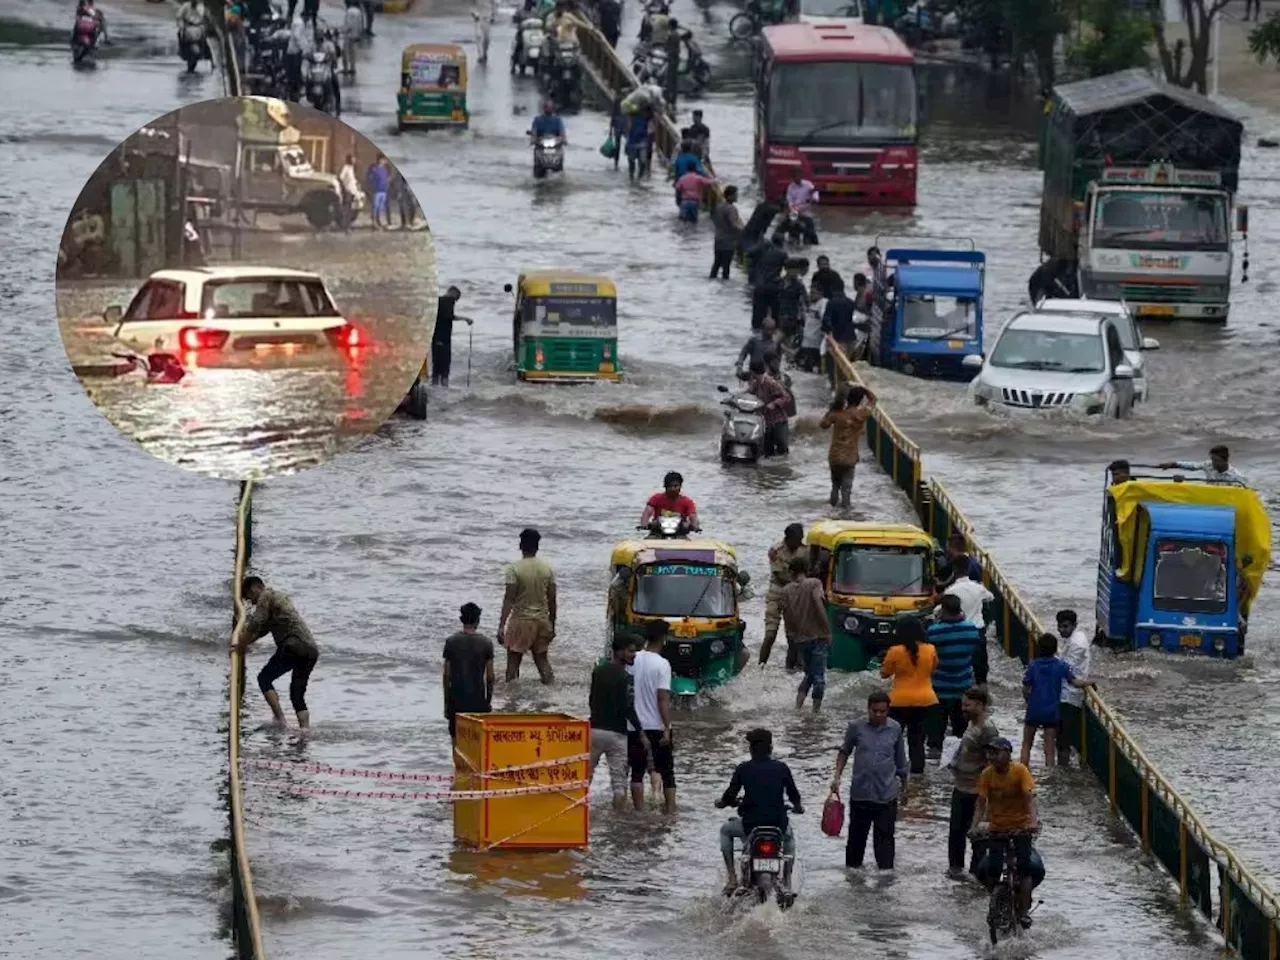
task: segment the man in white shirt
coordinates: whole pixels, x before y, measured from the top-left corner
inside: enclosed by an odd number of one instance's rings
[[[1058,763],[1060,767],[1068,767],[1073,747],[1078,749],[1080,743],[1084,690],[1064,681],[1062,687],[1059,709],[1059,723],[1057,739]],[[1074,610],[1060,610],[1056,616],[1058,633],[1063,640],[1058,656],[1070,666],[1074,675],[1082,679],[1088,679],[1091,665],[1091,641],[1085,631],[1078,626],[1078,616]]]
[[[670,714],[672,675],[671,664],[662,654],[669,626],[661,620],[645,625],[645,648],[636,654],[631,669],[633,679],[635,713],[644,730],[628,732],[632,799],[636,809],[643,809],[645,775],[649,768],[649,760],[640,737],[648,738],[653,769],[661,777],[664,797],[664,811],[669,814],[675,813],[676,788]]]
[[[964,619],[977,625],[981,634],[985,637],[985,629],[984,604],[995,600],[994,596],[982,582],[968,578],[969,559],[967,555],[952,557],[952,569],[955,577],[951,584],[943,591],[943,595],[955,595],[960,601]]]
[[[1206,461],[1173,461],[1160,464],[1160,468],[1201,471],[1205,481],[1243,486],[1249,486],[1242,474],[1230,466],[1228,446],[1218,445],[1209,450],[1210,458]]]

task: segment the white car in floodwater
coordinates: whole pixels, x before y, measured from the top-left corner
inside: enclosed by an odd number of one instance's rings
[[[1019,311],[1001,330],[995,344],[969,388],[971,398],[979,407],[1000,407],[1038,411],[1056,410],[1119,418],[1128,417],[1135,403],[1134,369],[1129,364],[1114,317],[1086,310],[1067,312],[1030,310]]]
[[[1134,369],[1134,389],[1136,402],[1144,402],[1148,396],[1148,382],[1144,352],[1159,349],[1159,342],[1155,338],[1143,336],[1133,313],[1124,303],[1084,298],[1078,299],[1047,298],[1036,305],[1036,310],[1041,313],[1093,313],[1111,317],[1115,322],[1128,363]]]
[[[106,323],[116,325],[112,336],[142,354],[167,353],[179,355],[187,365],[218,360],[219,355],[293,351],[319,348],[347,349],[363,345],[365,333],[343,319],[319,274],[291,269],[235,265],[162,270],[152,273],[124,311],[118,306],[107,307],[102,316]]]
[[[838,23],[854,25],[863,23],[863,11],[862,0],[800,0],[799,22],[818,24],[834,24]]]

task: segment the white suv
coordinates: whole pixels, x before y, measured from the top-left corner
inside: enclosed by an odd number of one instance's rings
[[[1032,311],[1020,312],[1004,326],[978,375],[970,384],[970,395],[978,406],[998,405],[1031,410],[1063,410],[1120,418],[1131,414],[1135,399],[1134,370],[1129,364],[1114,318],[1085,310],[1073,313]]]
[[[124,311],[114,305],[103,312],[104,321],[115,326],[113,336],[141,353],[165,352],[180,355],[186,365],[210,365],[226,354],[245,352],[288,352],[310,348],[350,348],[362,345],[365,334],[342,317],[318,274],[284,268],[241,266],[220,266],[198,268],[162,270],[151,275]]]
[[[1148,381],[1143,352],[1159,349],[1159,342],[1154,338],[1143,336],[1132,311],[1123,302],[1089,299],[1062,299],[1050,298],[1042,301],[1034,308],[1041,313],[1068,314],[1090,313],[1112,317],[1116,325],[1128,364],[1134,371],[1134,389],[1136,402],[1144,402],[1148,396]]]

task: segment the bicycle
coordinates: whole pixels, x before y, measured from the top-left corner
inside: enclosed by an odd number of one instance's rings
[[[1022,880],[1014,839],[1020,837],[1034,838],[1039,830],[1023,830],[1019,831],[978,833],[974,835],[988,844],[1003,842],[1003,859],[997,881],[991,889],[988,903],[987,922],[991,945],[996,945],[1003,939],[1018,938],[1030,925],[1030,913],[1044,901],[1037,901],[1032,905],[1026,917],[1019,917],[1017,905],[1017,893]]]

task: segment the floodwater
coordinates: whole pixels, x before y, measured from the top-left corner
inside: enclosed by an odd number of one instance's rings
[[[538,98],[527,80],[513,89],[502,62],[510,27],[494,30],[494,66],[474,72],[470,134],[394,135],[395,52],[414,39],[468,39],[470,19],[384,19],[343,118],[376,140],[410,179],[436,233],[442,281],[463,289],[459,313],[475,317],[474,347],[455,341],[453,389],[434,393],[429,422],[392,421],[359,449],[319,470],[265,483],[256,498],[255,570],[292,594],[323,647],[308,699],[317,725],[307,740],[254,728],[268,711],[251,690],[248,755],[408,771],[447,771],[450,757],[439,692],[440,647],[465,600],[480,602],[492,631],[501,599],[500,572],[523,525],[539,525],[562,591],[555,685],[500,687],[495,708],[585,713],[588,672],[603,643],[607,558],[667,469],[681,469],[709,533],[732,542],[759,583],[766,549],[786,524],[826,514],[825,443],[815,424],[824,393],[815,378],[795,378],[802,414],[791,459],[755,470],[723,469],[716,460],[717,394],[748,327],[742,283],[710,284],[708,227],[682,228],[662,182],[630,187],[596,153],[606,122],[597,113],[570,120],[567,176],[535,187],[522,131]],[[234,487],[169,469],[125,443],[82,397],[47,321],[60,213],[120,134],[201,93],[178,78],[179,62],[119,55],[83,85],[61,49],[26,49],[6,56],[0,88],[31,79],[76,120],[50,135],[46,110],[33,103],[4,105],[22,197],[1,206],[0,232],[14,268],[3,295],[34,332],[4,354],[4,478],[24,495],[3,517],[4,629],[27,659],[4,664],[25,694],[0,707],[19,773],[5,788],[23,818],[2,884],[7,916],[0,952],[64,957],[91,939],[93,955],[222,957],[223,858],[209,847],[225,835],[222,734]],[[256,785],[246,795],[250,847],[270,958],[414,955],[580,958],[601,952],[718,958],[986,956],[981,896],[942,877],[948,785],[932,770],[905,803],[896,876],[844,877],[839,844],[817,830],[817,813],[845,722],[862,712],[871,678],[833,675],[823,716],[794,713],[793,682],[775,661],[767,671],[751,670],[676,723],[680,815],[613,815],[599,780],[587,853],[474,855],[453,848],[447,805],[352,799],[299,799]],[[1043,613],[1069,602],[1088,614],[1100,467],[1119,452],[1192,456],[1264,397],[1232,414],[1230,376],[1262,367],[1267,269],[1262,257],[1226,331],[1154,331],[1153,402],[1132,424],[1033,426],[973,417],[951,388],[878,377],[888,409],[918,438],[1010,575]],[[1266,864],[1268,779],[1251,767],[1274,749],[1265,735],[1273,628],[1264,595],[1243,666],[1104,658],[1101,681],[1144,745],[1225,835],[1234,821],[1245,855]],[[1176,891],[1114,820],[1090,775],[1061,770],[1043,782],[1044,854],[1049,871],[1031,938],[997,957],[1214,957],[1218,939],[1177,907]],[[822,226],[842,273],[876,235],[896,230],[977,234],[992,261],[993,319],[1015,306],[1034,257],[1034,152],[962,74],[943,73],[935,87],[971,125],[935,126],[916,219],[829,215]],[[601,270],[619,281],[625,385],[539,390],[510,382],[509,301],[500,288],[526,266]],[[795,910],[728,914],[720,902],[715,800],[744,751],[743,732],[767,724],[808,805],[798,829],[804,884]],[[751,112],[740,88],[704,100],[720,173],[747,182]],[[906,521],[909,510],[888,481],[868,465],[857,478],[858,517]],[[1262,415],[1228,434],[1241,466],[1261,481],[1268,466]],[[1016,736],[1018,670],[1004,662],[993,668],[998,726]],[[763,600],[747,604],[748,643],[759,645]],[[1269,228],[1265,204],[1254,198],[1255,249]],[[368,789],[370,782],[307,776],[307,784]],[[716,7],[701,35],[722,34],[729,10]],[[1172,406],[1185,394],[1197,405],[1191,415]]]
[[[68,357],[94,403],[113,425],[152,454],[190,470],[225,479],[259,478],[314,467],[356,444],[376,430],[406,395],[429,349],[436,299],[435,257],[429,230],[419,221],[418,228],[374,229],[368,204],[348,231],[312,231],[302,215],[254,217],[254,226],[235,231],[203,220],[208,265],[297,269],[320,275],[340,315],[359,329],[362,342],[351,348],[263,349],[233,353],[179,353],[187,375],[176,384],[149,383],[142,375],[110,376],[113,354],[130,346],[112,337],[102,313],[111,304],[125,310],[143,281],[132,279],[83,279],[58,269],[57,318]],[[234,155],[235,130],[218,122],[204,104],[157,120],[157,127],[175,124],[193,139],[192,159],[215,163]],[[106,190],[103,168],[69,211],[78,211]]]

